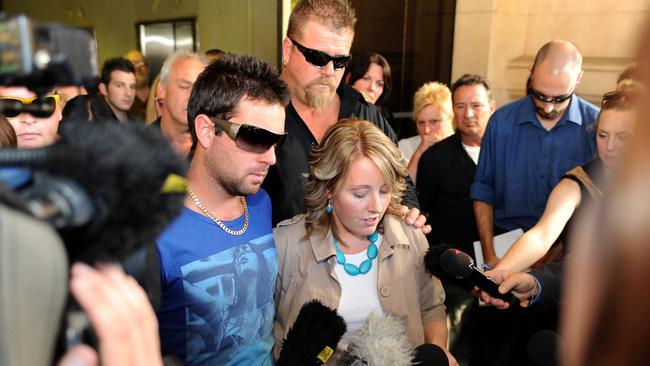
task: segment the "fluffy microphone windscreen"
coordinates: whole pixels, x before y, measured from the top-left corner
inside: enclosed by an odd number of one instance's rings
[[[171,176],[184,176],[188,165],[170,146],[160,132],[135,124],[95,123],[66,121],[60,128],[61,140],[51,148],[37,168],[53,175],[71,179],[80,185],[90,196],[95,207],[95,217],[84,227],[60,231],[71,259],[91,261],[103,258],[122,259],[135,250],[154,241],[162,231],[181,210],[185,194],[182,185],[163,193],[162,188]]]
[[[336,311],[325,306],[316,299],[303,305],[294,323],[289,330],[283,342],[281,351],[276,366],[310,365],[321,365],[327,362],[336,349],[338,343],[347,329],[345,322],[342,317],[338,315]]]
[[[390,315],[378,316],[370,314],[364,321],[361,327],[345,336],[344,341],[348,343],[347,349],[342,354],[337,361],[337,366],[345,366],[358,365],[360,360],[366,360],[368,365],[379,366],[407,366],[411,365],[413,347],[410,343],[405,333],[405,329],[402,320]]]

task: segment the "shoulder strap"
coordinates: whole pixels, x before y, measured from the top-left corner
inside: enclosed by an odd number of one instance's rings
[[[574,168],[567,172],[565,176],[572,177],[576,179],[581,183],[582,183],[589,193],[592,198],[601,198],[605,195],[602,192],[595,184],[589,176],[584,170],[581,166],[579,166]]]

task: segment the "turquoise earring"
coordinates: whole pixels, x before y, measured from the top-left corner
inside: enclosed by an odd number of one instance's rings
[[[333,208],[330,202],[328,200],[328,202],[325,208],[325,211],[327,214],[331,214],[333,212]]]

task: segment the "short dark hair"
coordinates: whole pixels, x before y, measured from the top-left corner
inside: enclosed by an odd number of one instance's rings
[[[381,105],[387,101],[390,95],[392,88],[392,77],[390,67],[388,62],[380,53],[368,52],[354,55],[350,64],[346,70],[343,80],[347,80],[347,84],[351,85],[364,76],[368,70],[371,64],[377,64],[383,69],[384,90],[377,100],[376,105]],[[349,79],[347,79],[347,75],[349,75]]]
[[[205,50],[205,55],[208,56],[214,55],[215,56],[220,56],[224,54],[225,53],[223,50],[215,48],[214,48],[206,51]]]
[[[286,85],[276,70],[266,63],[252,56],[248,56],[225,53],[222,57],[209,64],[198,77],[193,86],[187,109],[188,127],[193,143],[190,155],[194,150],[197,140],[194,122],[196,117],[201,114],[226,120],[232,117],[241,99],[245,96],[253,100],[262,101],[271,104],[279,104],[285,107],[289,102],[289,92]]]
[[[494,100],[488,80],[477,74],[464,74],[455,81],[452,85],[450,89],[452,94],[452,101],[454,93],[457,89],[464,86],[481,85],[484,87],[487,93],[488,99],[491,103]]]
[[[133,73],[135,76],[135,69],[133,63],[127,59],[122,57],[118,57],[116,58],[112,58],[105,61],[102,67],[101,74],[101,82],[107,85],[110,83],[111,77],[111,73],[114,71],[122,71],[128,73]]]
[[[62,118],[61,123],[67,123],[75,120],[79,121],[98,122],[119,122],[108,104],[104,98],[98,94],[88,95],[81,94],[68,101],[62,111]]]

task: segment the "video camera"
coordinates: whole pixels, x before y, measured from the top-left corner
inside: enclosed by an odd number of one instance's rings
[[[89,88],[97,83],[99,74],[98,69],[96,46],[93,38],[87,30],[67,27],[59,24],[37,24],[23,14],[9,16],[0,14],[0,86],[24,86],[36,93],[38,98],[33,103],[25,104],[12,100],[0,99],[0,111],[8,115],[17,115],[23,112],[28,112],[38,117],[49,117],[55,110],[57,105],[48,98],[40,98],[57,86],[81,86]]]
[[[73,311],[67,298],[68,262],[83,261],[92,265],[99,260],[123,260],[146,248],[155,254],[155,239],[181,209],[184,197],[186,162],[173,151],[162,134],[135,124],[97,123],[67,121],[59,127],[60,140],[52,146],[32,150],[0,149],[0,177],[8,177],[0,185],[0,365],[28,364],[43,365],[52,363],[55,344],[58,339],[58,353],[64,352],[61,342],[68,342],[88,330],[85,324],[75,325],[70,323]],[[57,86],[87,86],[96,82],[98,73],[95,42],[87,31],[54,24],[37,24],[24,15],[0,16],[0,86],[25,86],[41,97]],[[30,104],[10,105],[0,100],[0,113],[21,111],[34,114]],[[146,269],[158,278],[157,270]]]
[[[9,16],[0,15],[0,86],[16,85],[25,86],[38,94],[43,94],[55,87],[62,85],[90,86],[96,83],[99,74],[98,69],[96,46],[93,38],[87,30],[67,27],[59,24],[37,24],[23,14]]]

